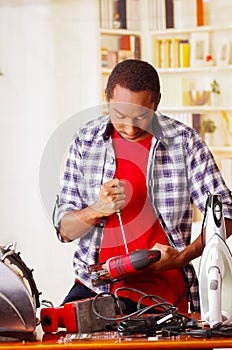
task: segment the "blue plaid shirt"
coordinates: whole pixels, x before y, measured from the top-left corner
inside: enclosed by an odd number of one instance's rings
[[[180,251],[190,244],[193,207],[193,202],[204,213],[208,192],[221,194],[223,202],[224,217],[232,219],[232,199],[230,190],[225,185],[214,159],[205,143],[196,131],[175,120],[156,112],[153,121],[153,127],[154,133],[148,159],[147,182],[147,189],[155,212],[168,238],[170,245]],[[114,177],[116,162],[110,134],[112,129],[109,116],[102,116],[89,122],[77,132],[70,147],[62,184],[57,219],[58,224],[64,214],[71,210],[80,210],[90,205],[97,200],[101,185]],[[94,289],[97,293],[110,290],[108,285],[93,288],[90,276],[87,271],[87,265],[97,262],[98,253],[100,248],[103,235],[105,221],[101,220],[96,226],[91,228],[82,238],[78,239],[74,256],[74,268],[76,277],[91,289]],[[186,278],[189,283],[193,282],[191,289],[191,299],[196,311],[199,311],[198,280],[189,263],[184,269]],[[58,234],[60,241],[64,240]]]

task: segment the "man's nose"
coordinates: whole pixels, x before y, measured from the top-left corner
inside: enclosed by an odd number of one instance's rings
[[[130,124],[125,125],[125,132],[129,135],[133,135],[134,133],[137,129],[137,127],[133,124],[132,123]]]

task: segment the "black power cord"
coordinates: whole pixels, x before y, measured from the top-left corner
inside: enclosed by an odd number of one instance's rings
[[[215,326],[211,328],[201,329],[190,330],[186,330],[185,334],[194,337],[200,338],[204,338],[221,337],[226,337],[231,338],[232,336],[232,324],[224,325],[223,325],[220,323]]]
[[[120,304],[120,300],[117,295],[120,289],[119,287],[115,294],[107,293],[101,293],[95,296],[92,303],[92,310],[97,317],[107,320],[115,321],[116,329],[120,336],[137,335],[142,335],[149,336],[158,335],[162,337],[171,337],[181,335],[188,335],[194,337],[208,338],[217,337],[232,337],[232,324],[224,325],[219,323],[212,328],[203,328],[199,323],[197,319],[182,314],[178,312],[178,308],[160,297],[153,295],[148,295],[138,290],[127,288],[121,288],[124,289],[129,289],[142,295],[137,304],[138,310],[128,315],[123,315]],[[111,295],[115,302],[115,307],[120,310],[121,316],[113,318],[105,317],[98,312],[97,307],[97,299],[105,295]],[[152,305],[141,308],[142,302],[147,298],[154,302]],[[153,315],[147,313],[152,310],[154,311]]]
[[[118,324],[116,328],[120,336],[134,335],[143,334],[141,335],[151,336],[158,333],[164,337],[177,335],[185,331],[186,327],[189,327],[190,323],[194,323],[190,317],[180,314],[175,306],[158,296],[152,295],[148,295],[135,289],[131,289],[135,292],[142,294],[142,296],[137,304],[138,310],[128,315],[124,315],[120,309],[121,315],[120,317],[111,318],[103,316],[97,309],[97,299],[102,296],[106,295],[110,295],[114,298],[116,307],[120,307],[120,301],[117,296],[110,293],[101,293],[94,297],[92,304],[92,312],[98,317],[107,320],[114,321]],[[141,305],[145,298],[148,298],[153,301],[153,305],[141,308]],[[143,317],[143,315],[152,309],[155,315],[147,315]]]
[[[143,334],[147,336],[151,336],[155,334],[156,334],[156,322],[155,318],[148,317],[144,318],[140,317],[142,318],[134,318],[127,320],[119,322],[117,326],[117,332],[118,330],[120,336],[125,336],[139,334]]]
[[[182,334],[188,326],[188,323],[190,318],[181,314],[174,308],[172,311],[168,312],[162,313],[156,316],[151,316],[149,315],[145,317],[136,318],[125,321],[121,321],[118,325],[117,329],[120,336],[130,335],[137,334],[143,334],[147,336],[158,335],[165,337],[176,336]]]

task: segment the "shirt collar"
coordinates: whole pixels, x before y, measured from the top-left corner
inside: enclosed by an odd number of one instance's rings
[[[178,135],[178,132],[172,120],[158,112],[154,112],[153,125],[153,136],[158,140],[163,143],[167,145],[168,143],[168,139],[171,139]],[[102,130],[101,134],[103,138],[104,141],[107,141],[110,137],[113,130],[113,126],[110,120],[110,116],[108,115],[105,120],[105,121],[102,126]]]

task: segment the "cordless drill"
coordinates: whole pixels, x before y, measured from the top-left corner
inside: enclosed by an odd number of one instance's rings
[[[160,250],[153,250],[139,249],[127,254],[109,258],[105,263],[99,263],[88,266],[88,271],[92,276],[92,284],[95,286],[115,282],[122,279],[139,272],[143,270],[153,263],[158,261],[161,256]]]

